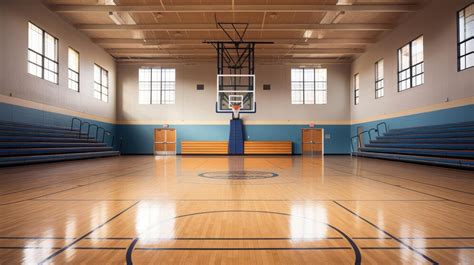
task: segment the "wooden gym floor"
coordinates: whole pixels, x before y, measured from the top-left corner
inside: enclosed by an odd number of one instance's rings
[[[56,163],[0,169],[0,264],[27,263],[88,264],[359,264],[474,264],[474,173],[468,171],[345,156],[311,157],[292,156],[255,157],[181,156],[175,157],[123,156],[123,157]],[[244,179],[227,179],[224,171],[252,171],[243,175]]]

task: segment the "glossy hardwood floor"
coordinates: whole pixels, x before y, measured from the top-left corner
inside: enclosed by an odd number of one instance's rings
[[[0,169],[0,264],[126,264],[403,264],[474,264],[474,172],[468,171],[345,156],[324,157],[278,156],[267,157],[183,156],[174,157],[125,156],[121,157],[5,168]],[[228,170],[243,177],[228,179]]]

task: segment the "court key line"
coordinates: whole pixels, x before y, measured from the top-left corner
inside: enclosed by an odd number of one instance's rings
[[[354,253],[355,258],[354,265],[360,265],[362,261],[362,256],[359,248],[352,238],[347,235],[341,230],[334,226],[333,225],[305,217],[303,216],[293,215],[286,213],[269,211],[247,210],[218,210],[214,211],[198,212],[176,216],[160,221],[160,223],[180,218],[193,216],[205,214],[224,213],[262,213],[297,217],[303,219],[314,221],[325,225],[339,233],[343,237],[347,240],[351,247]],[[127,265],[133,265],[132,255],[136,245],[141,237],[136,237],[132,242],[127,250],[126,255],[126,261]],[[286,248],[281,250],[287,250]]]

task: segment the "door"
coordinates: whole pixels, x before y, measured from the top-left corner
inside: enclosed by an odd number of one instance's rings
[[[166,128],[168,129],[155,129],[154,136],[154,151],[155,155],[172,155],[176,154],[176,130],[174,129],[170,129]]]
[[[324,130],[322,129],[310,128],[312,129],[302,129],[302,151],[303,155],[323,155],[324,153]]]

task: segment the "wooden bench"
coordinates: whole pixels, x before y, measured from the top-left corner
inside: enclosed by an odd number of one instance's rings
[[[182,141],[181,144],[181,154],[228,154],[228,142],[226,141]]]
[[[245,141],[244,144],[244,154],[287,154],[291,155],[292,153],[292,142],[290,141]]]

